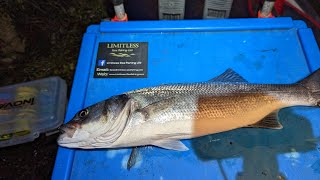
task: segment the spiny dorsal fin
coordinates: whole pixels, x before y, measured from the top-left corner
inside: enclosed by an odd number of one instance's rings
[[[279,123],[278,118],[278,111],[275,111],[271,113],[260,121],[254,124],[247,126],[248,127],[264,128],[275,129],[281,129],[284,127]]]
[[[153,143],[154,146],[156,146],[166,149],[174,150],[179,151],[185,151],[189,150],[188,147],[185,146],[182,142],[177,140],[163,139],[164,140],[159,140]]]
[[[225,72],[218,76],[208,81],[209,82],[237,82],[248,83],[248,81],[246,80],[240,75],[231,69],[230,68],[225,71]]]

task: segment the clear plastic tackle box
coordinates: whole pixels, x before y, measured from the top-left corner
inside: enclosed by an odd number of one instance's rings
[[[58,77],[51,77],[43,79],[12,85],[0,88],[0,147],[9,146],[32,141],[39,136],[40,133],[47,133],[59,127],[63,122],[65,112],[67,97],[66,98],[67,88],[65,81]]]

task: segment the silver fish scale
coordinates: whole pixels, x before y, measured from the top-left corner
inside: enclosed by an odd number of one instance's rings
[[[161,110],[160,111],[156,110],[151,113],[150,113],[148,118],[151,119],[155,122],[164,123],[173,120],[187,120],[187,119],[191,120],[194,114],[194,113],[197,109],[197,104],[195,103],[196,99],[194,96],[188,96],[179,95],[174,102],[170,103],[169,107],[166,108]],[[160,109],[162,107],[160,107],[156,109]]]
[[[221,83],[195,83],[191,84],[181,84],[163,85],[155,87],[145,88],[129,92],[127,94],[135,99],[140,103],[141,107],[145,107],[145,106],[158,101],[168,98],[180,95],[187,95],[210,96],[227,96],[231,94],[241,94],[245,93],[263,94],[269,94],[267,93],[277,94],[281,97],[285,98],[297,96],[307,98],[309,97],[309,92],[303,87],[297,84],[292,85],[288,84],[288,85],[267,84],[263,85],[259,84],[233,83],[234,84]]]
[[[148,95],[155,96],[155,95],[163,97],[173,95],[184,94],[188,94],[207,95],[205,94],[211,95],[215,94],[220,96],[232,94],[237,93],[271,93],[269,92],[276,93],[308,93],[307,89],[306,89],[298,84],[290,85],[267,84],[263,85],[259,84],[251,84],[237,83],[233,84],[219,83],[194,83],[192,84],[183,84],[163,85],[155,87],[146,88],[140,89],[126,93],[127,94],[135,95],[138,94]]]
[[[133,94],[138,93],[154,95],[167,94],[171,94],[192,93],[201,94],[205,93],[212,94],[212,93],[217,94],[225,94],[237,92],[238,93],[242,93],[265,92],[285,92],[285,93],[297,91],[301,92],[301,91],[307,91],[302,86],[294,85],[287,85],[267,84],[263,85],[257,84],[233,83],[235,84],[219,83],[195,83],[191,84],[182,84],[164,85],[153,87],[140,89],[126,93],[129,94]]]

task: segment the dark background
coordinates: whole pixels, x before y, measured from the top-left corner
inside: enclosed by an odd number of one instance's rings
[[[68,1],[62,0],[0,0],[0,87],[6,85],[28,81],[51,76],[59,76],[66,80],[68,87],[68,97],[70,91],[82,37],[88,25],[100,23],[102,19],[106,19],[114,16],[113,6],[110,0],[94,0],[90,1],[80,0],[72,0]],[[55,158],[58,147],[56,143],[57,134],[49,136],[42,135],[33,142],[23,144],[4,148],[0,148],[0,179],[50,179],[54,165]],[[158,0],[127,0],[125,3],[126,11],[130,20],[145,20],[158,19]],[[259,8],[258,0],[251,0],[247,1],[241,0],[234,0],[229,18],[240,18],[251,17],[248,7],[249,1],[254,5],[251,11],[255,12],[255,9]],[[204,5],[204,0],[186,0],[185,15],[185,19],[201,19]],[[319,23],[320,7],[320,0],[297,0],[300,6]],[[312,28],[319,46],[320,42],[320,30],[314,25],[291,8],[286,6],[284,9],[283,16],[289,16],[295,19],[304,19],[308,26]]]

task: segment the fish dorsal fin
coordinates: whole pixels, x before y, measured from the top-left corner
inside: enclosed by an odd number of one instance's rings
[[[166,149],[174,150],[179,151],[185,151],[189,150],[188,147],[185,146],[182,142],[177,140],[163,139],[164,140],[159,140],[155,142],[152,143],[152,145],[160,147]]]
[[[209,82],[235,82],[244,83],[248,83],[248,81],[246,80],[240,75],[231,69],[230,68],[225,71],[225,72],[218,76],[208,81]]]
[[[250,127],[264,128],[275,129],[281,129],[284,127],[279,123],[278,118],[278,111],[275,111],[271,113],[267,116],[258,122],[254,124],[247,126]]]

